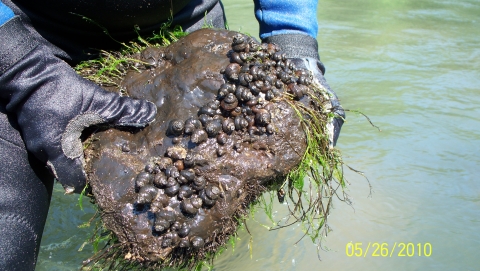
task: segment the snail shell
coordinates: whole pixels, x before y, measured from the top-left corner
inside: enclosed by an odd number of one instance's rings
[[[153,183],[154,185],[160,188],[166,186],[167,184],[167,179],[166,175],[162,172],[160,172],[155,175]]]
[[[227,143],[228,139],[228,137],[226,133],[219,133],[221,134],[217,135],[217,143],[221,145],[225,145]],[[233,130],[228,130],[231,132],[235,130],[234,124],[232,120],[230,119],[231,120],[227,123],[231,124],[231,128],[233,128]]]
[[[180,187],[180,185],[174,179],[174,183],[172,182],[171,184],[169,181],[168,187],[164,190],[166,195],[170,196],[171,197],[175,196],[179,191]]]
[[[235,125],[233,120],[229,118],[227,118],[223,121],[222,126],[222,130],[225,132],[218,135],[222,137],[225,138],[226,136],[226,134],[231,134],[235,129]],[[217,142],[221,144],[225,144],[219,141],[219,137],[217,135]]]
[[[270,134],[273,134],[275,131],[275,129],[273,125],[272,124],[268,124],[266,127],[266,132]]]
[[[189,245],[191,245],[189,240],[187,239],[189,238],[184,238],[180,240],[179,245],[180,248],[187,248],[191,246]]]
[[[240,71],[241,66],[237,63],[231,63],[225,68],[225,72],[224,72],[228,79],[234,80],[238,80],[238,75]]]
[[[141,172],[136,176],[135,181],[136,188],[139,189],[147,185],[153,184],[152,183],[152,175],[146,172]]]
[[[174,162],[174,166],[179,170],[183,170],[184,168],[183,160],[178,160]],[[186,157],[186,152],[185,155]]]
[[[202,125],[204,125],[213,118],[211,118],[211,117],[206,114],[199,114],[199,118],[198,118]]]
[[[216,109],[214,109],[208,106],[203,106],[203,108],[202,106],[198,112],[198,114],[206,114],[206,115],[211,117],[215,115],[216,115]]]
[[[268,125],[271,121],[271,115],[268,111],[264,109],[260,109],[255,115],[255,122],[257,125],[264,126]]]
[[[202,176],[198,176],[200,177],[196,177],[194,181],[193,180],[192,188],[198,191],[198,190],[202,190],[205,187],[206,183],[206,179]]]
[[[235,117],[234,121],[235,127],[235,129],[239,131],[247,127],[248,125],[248,124],[247,120],[240,115],[236,117]]]
[[[182,134],[184,129],[184,122],[180,120],[176,119],[170,121],[167,130],[167,135],[169,135],[178,136]]]
[[[165,170],[168,166],[172,165],[173,163],[172,159],[167,157],[161,157],[155,162],[161,170]]]
[[[240,56],[238,52],[233,52],[230,57],[231,62],[237,63],[240,64],[240,65],[244,63]]]
[[[165,194],[159,194],[155,200],[155,202],[161,203],[161,204],[163,208],[168,206],[169,202],[169,199],[167,195]],[[153,212],[155,212],[154,210]]]
[[[294,83],[290,83],[288,86],[288,90],[295,98],[300,99],[304,96],[304,88],[300,85],[298,85]]]
[[[186,185],[182,185],[179,190],[178,195],[177,195],[180,200],[188,198],[192,197],[193,191],[190,187],[191,186]]]
[[[236,117],[242,114],[242,108],[237,106],[235,109],[230,112],[230,114],[232,117]]]
[[[217,186],[210,185],[205,188],[205,192],[208,198],[213,199],[211,200],[216,200],[220,197],[221,191],[219,187]]]
[[[197,197],[192,197],[190,200],[193,206],[198,209],[201,208],[201,207],[203,203],[202,199]]]
[[[265,100],[270,101],[275,98],[275,97],[274,93],[270,90],[268,90],[265,95]]]
[[[164,219],[160,218],[156,218],[155,220],[154,227],[155,231],[160,232],[162,232],[166,230],[170,227],[171,223]]]
[[[194,180],[195,178],[195,173],[193,169],[188,169],[180,171],[180,175],[185,178],[189,182]]]
[[[218,148],[217,146],[216,153],[217,151],[217,156],[220,157],[224,155],[226,155],[224,154],[228,151],[227,150],[225,147],[219,146]]]
[[[156,197],[158,193],[158,189],[151,185],[146,185],[141,188],[137,196],[137,202],[138,204],[142,204],[151,203]]]
[[[195,208],[192,204],[191,200],[187,198],[182,201],[180,205],[182,211],[186,213],[187,214],[192,215],[196,215],[198,212],[198,208]]]
[[[165,174],[167,177],[168,178],[176,178],[180,175],[179,171],[175,166],[171,165],[172,166],[168,166],[165,170]],[[169,179],[168,181],[170,181]]]
[[[182,238],[186,237],[190,232],[191,228],[185,223],[183,223],[183,225],[181,227],[178,231],[178,236]]]
[[[162,246],[163,248],[170,247],[172,244],[172,239],[169,238],[165,236],[164,237],[162,241]]]
[[[190,118],[186,120],[185,123],[184,133],[187,134],[191,134],[196,129],[200,129],[202,125],[200,121],[198,119]]]
[[[203,238],[198,236],[194,236],[196,237],[192,237],[191,242],[193,248],[195,249],[199,249],[204,247],[205,243]]]
[[[180,222],[176,221],[172,223],[171,227],[170,227],[172,231],[176,231],[180,229],[181,227],[181,226]]]
[[[186,156],[184,160],[184,166],[187,167],[193,167],[195,164],[195,155],[192,151],[188,151]]]
[[[254,79],[252,75],[247,73],[241,73],[238,77],[238,81],[240,85],[244,86],[248,86],[250,82],[252,82]]]
[[[245,36],[239,33],[238,33],[236,34],[235,34],[233,38],[233,42],[232,45],[235,45],[245,43]]]
[[[175,146],[171,146],[167,148],[166,153],[168,156],[174,160],[184,159],[186,155],[187,151],[186,149],[180,146],[176,145]]]
[[[240,52],[244,51],[247,47],[247,44],[245,43],[241,43],[239,44],[233,45],[232,48],[235,52]]]
[[[150,209],[152,212],[156,212],[160,210],[165,207],[162,202],[158,201],[154,200],[156,201],[153,201],[150,205]]]
[[[159,167],[156,165],[152,163],[148,163],[145,167],[144,171],[151,174],[155,174],[160,171]]]
[[[205,206],[209,206],[210,207],[215,205],[216,200],[210,199],[206,194],[205,189],[204,189],[200,191],[198,195],[202,200],[205,205]]]
[[[208,134],[202,129],[197,129],[199,130],[195,130],[191,136],[191,141],[196,144],[199,144],[205,142],[208,138]]]
[[[223,110],[230,111],[232,111],[238,105],[238,101],[234,94],[232,93],[230,93],[225,96],[225,97],[221,102],[221,106]]]
[[[220,121],[216,120],[211,120],[213,121],[208,122],[206,126],[205,125],[205,129],[209,137],[213,137],[217,136],[218,133],[222,131],[222,125]]]
[[[182,185],[187,184],[188,184],[189,181],[183,176],[181,175],[177,178],[176,178],[178,183]]]
[[[236,98],[240,101],[248,101],[252,99],[253,97],[253,96],[249,89],[244,87],[239,86],[236,91],[235,94]]]

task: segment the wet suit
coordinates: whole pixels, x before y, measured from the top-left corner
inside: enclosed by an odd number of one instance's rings
[[[114,49],[119,47],[119,43],[135,39],[138,35],[149,36],[172,17],[171,25],[180,25],[187,33],[200,28],[205,24],[220,28],[226,27],[222,3],[217,0],[120,0],[113,1],[99,0],[82,1],[71,0],[0,0],[0,237],[0,270],[34,270],[50,200],[55,175],[68,192],[79,192],[84,185],[81,157],[76,153],[73,140],[67,139],[89,125],[103,123],[122,125],[144,126],[151,121],[155,110],[145,101],[133,101],[108,95],[96,86],[77,76],[69,66],[90,58],[95,58],[99,49]],[[287,51],[288,57],[307,57],[319,60],[316,38],[318,28],[316,18],[317,0],[255,0],[255,14],[260,24],[260,37],[266,42],[275,42]],[[70,102],[78,91],[77,99],[82,106]]]

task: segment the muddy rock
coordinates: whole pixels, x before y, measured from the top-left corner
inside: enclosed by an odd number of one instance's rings
[[[119,241],[128,245],[128,253],[143,261],[178,261],[203,257],[207,251],[215,251],[236,229],[236,217],[246,212],[246,208],[265,188],[267,184],[283,177],[299,163],[306,148],[305,137],[299,118],[284,98],[298,99],[303,97],[297,93],[307,87],[299,79],[304,73],[297,73],[276,45],[259,43],[247,36],[232,31],[204,29],[187,36],[166,48],[149,48],[142,55],[157,56],[141,72],[130,71],[119,87],[132,97],[150,100],[158,106],[156,121],[140,131],[110,129],[95,134],[86,156],[89,180],[96,202],[102,211],[104,224],[117,235]]]

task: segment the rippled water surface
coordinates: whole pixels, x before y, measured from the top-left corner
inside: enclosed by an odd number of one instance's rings
[[[330,233],[323,243],[330,250],[318,252],[308,237],[297,243],[303,234],[299,225],[277,231],[269,231],[261,225],[270,223],[260,211],[247,225],[253,237],[252,258],[248,247],[250,235],[245,231],[239,232],[239,239],[233,252],[229,249],[216,260],[215,270],[478,270],[480,263],[480,182],[476,178],[480,170],[480,1],[386,0],[323,0],[319,5],[319,49],[322,60],[327,68],[326,78],[341,99],[344,108],[363,111],[382,131],[377,131],[360,115],[349,112],[337,146],[341,150],[348,165],[365,173],[373,187],[372,197],[368,199],[369,185],[362,176],[347,170],[347,177],[350,183],[348,193],[354,200],[353,208],[337,200],[329,218]],[[91,255],[91,246],[78,250],[91,231],[77,227],[89,219],[94,211],[85,200],[84,212],[79,210],[77,198],[64,195],[57,185],[42,243],[37,270],[65,270],[78,269],[82,261]],[[251,1],[224,0],[230,29],[244,32],[259,36]],[[363,252],[370,246],[366,255],[348,257],[346,247],[349,242],[362,243]],[[397,246],[391,257],[374,256],[375,243],[386,243],[390,253],[393,246]],[[414,243],[414,256],[399,257],[399,243]],[[418,244],[430,243],[432,249],[430,257],[418,256]],[[285,212],[285,205],[275,204],[277,219]]]

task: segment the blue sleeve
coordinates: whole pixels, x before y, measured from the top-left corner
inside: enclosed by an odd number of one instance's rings
[[[4,3],[0,1],[0,25],[2,25],[9,20],[14,17],[14,13],[13,12],[10,8],[3,4]]]
[[[254,0],[255,8],[255,14],[260,26],[260,38],[264,39],[271,36],[281,34],[306,34],[316,39],[318,30],[317,12],[318,0]]]

